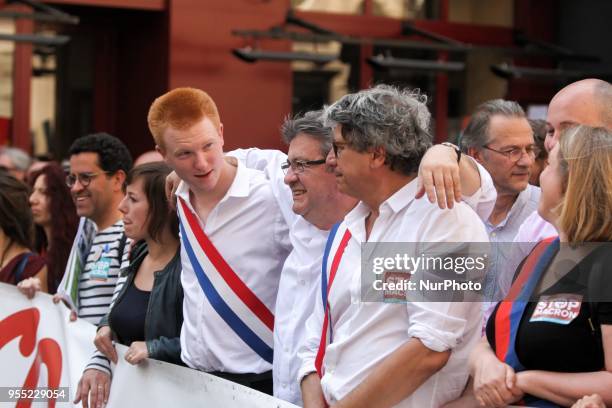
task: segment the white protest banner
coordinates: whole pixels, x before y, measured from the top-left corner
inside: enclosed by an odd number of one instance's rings
[[[0,398],[3,406],[16,406],[16,404],[6,405],[6,402],[16,401],[19,395],[16,391],[46,387],[61,387],[61,393],[57,401],[67,401],[72,399],[84,365],[94,351],[93,339],[95,335],[95,327],[84,321],[69,322],[69,311],[63,304],[53,304],[51,296],[39,293],[30,301],[14,287],[0,282],[0,368]],[[30,395],[44,397],[39,393]],[[47,405],[53,406],[53,401]]]
[[[221,407],[225,408],[240,407],[267,408],[289,408],[297,406],[243,386],[208,374],[187,368],[155,360],[149,360],[135,367],[126,362],[123,357],[128,348],[120,345],[117,348],[119,359],[118,364],[113,373],[113,379],[108,407],[145,406],[149,408],[165,408],[170,406],[191,407]]]
[[[63,304],[53,304],[51,296],[39,293],[31,301],[19,293],[15,286],[0,283],[0,386],[0,407],[71,406],[83,368],[93,353],[94,326],[84,321],[69,322],[69,311]],[[148,360],[135,367],[125,362],[123,355],[128,347],[117,345],[119,360],[114,369],[108,408],[135,406],[145,406],[150,408],[174,406],[188,407],[195,406],[232,408],[237,407],[265,408],[270,407],[286,408],[295,407],[291,404],[223,379],[187,368],[154,360]],[[45,402],[17,402],[19,394],[25,389],[42,389],[41,387],[61,388],[57,400],[39,397]],[[28,394],[41,397],[50,390],[43,389],[39,394]]]

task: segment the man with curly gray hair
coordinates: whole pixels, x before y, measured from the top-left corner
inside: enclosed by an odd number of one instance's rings
[[[479,303],[417,302],[404,290],[400,295],[381,290],[379,301],[367,301],[359,297],[367,271],[362,271],[362,245],[368,243],[414,243],[423,248],[436,248],[427,243],[448,242],[462,243],[487,241],[486,231],[477,214],[465,203],[458,203],[451,209],[443,210],[425,200],[416,200],[417,174],[421,159],[433,141],[428,131],[430,115],[425,104],[426,98],[418,92],[401,90],[388,86],[379,86],[341,98],[326,110],[326,119],[334,131],[333,151],[328,156],[328,165],[333,166],[339,190],[361,200],[331,232],[323,258],[324,272],[321,281],[323,299],[317,300],[313,314],[307,322],[307,337],[300,354],[302,362],[298,377],[305,406],[361,406],[438,407],[455,398],[461,393],[468,379],[467,364],[469,350],[479,339],[481,318]],[[388,269],[379,274],[385,281],[398,270]]]
[[[386,161],[390,168],[408,176],[416,172],[421,158],[432,144],[432,138],[428,131],[431,116],[426,106],[427,97],[416,91],[402,91],[386,85],[381,85],[366,92],[348,95],[329,108],[327,112],[327,118],[328,124],[339,128],[342,136],[353,149],[359,152],[364,152],[371,148],[378,147],[384,148]]]

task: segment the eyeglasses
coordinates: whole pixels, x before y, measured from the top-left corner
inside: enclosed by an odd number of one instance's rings
[[[518,162],[522,157],[524,153],[532,159],[534,159],[538,153],[536,145],[531,145],[524,148],[514,148],[502,151],[491,148],[485,145],[484,148],[497,153],[503,155],[509,159],[513,162]]]
[[[103,172],[95,173],[91,173],[71,174],[67,175],[65,180],[67,187],[71,188],[75,185],[77,180],[78,180],[83,187],[88,187],[94,178],[101,174],[112,174],[112,172],[105,171]]]
[[[296,160],[292,161],[288,160],[280,166],[283,171],[286,175],[289,168],[296,174],[300,174],[304,172],[305,169],[312,166],[324,164],[326,161],[326,159],[321,159],[317,160],[312,160],[308,161]]]

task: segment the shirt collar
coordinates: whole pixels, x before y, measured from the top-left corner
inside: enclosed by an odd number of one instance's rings
[[[409,206],[414,199],[416,194],[417,186],[417,178],[415,178],[396,192],[391,196],[381,205],[381,210],[383,206],[388,206],[392,212],[396,213],[400,211]]]
[[[237,171],[235,177],[229,189],[224,198],[225,199],[228,197],[248,197],[250,189],[250,185],[249,170],[244,166],[245,165],[238,160]]]
[[[398,213],[410,205],[414,201],[417,189],[417,178],[415,178],[397,191],[381,204],[379,209],[382,214],[386,212]],[[356,207],[346,215],[345,219],[348,226],[353,225],[356,221],[361,221],[370,213],[371,209],[361,200]]]
[[[248,197],[250,190],[250,185],[249,170],[239,160],[238,162],[236,174],[227,192],[221,201],[224,201],[230,197]],[[189,191],[190,191],[187,182],[181,181],[175,193],[177,197],[183,198],[186,202],[190,202]]]

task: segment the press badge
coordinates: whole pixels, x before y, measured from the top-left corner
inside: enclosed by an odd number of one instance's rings
[[[94,257],[95,261],[90,272],[90,278],[94,280],[102,281],[106,281],[109,276],[109,272],[111,264],[111,259],[108,255],[110,249],[107,243],[101,251],[96,251]]]
[[[529,321],[532,322],[546,322],[558,324],[567,325],[575,319],[579,315],[582,302],[582,295],[574,294],[554,294],[556,295],[541,296]]]
[[[383,281],[382,285],[383,291],[383,302],[388,303],[405,303],[407,299],[407,289],[411,274],[401,271],[385,271],[383,275]]]

